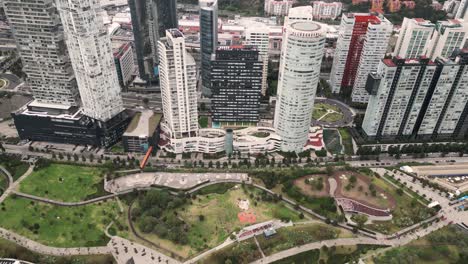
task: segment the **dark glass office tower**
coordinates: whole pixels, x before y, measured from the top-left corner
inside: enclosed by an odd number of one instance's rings
[[[201,76],[202,92],[203,96],[207,97],[211,97],[212,94],[210,86],[210,63],[211,57],[215,52],[217,47],[218,7],[217,0],[199,0],[200,8],[200,37],[201,59]]]
[[[210,80],[211,78],[213,122],[222,122],[222,125],[249,125],[245,123],[257,123],[259,120],[259,110],[261,94],[263,67],[263,61],[259,55],[259,51],[253,46],[227,46],[218,48],[212,58]]]
[[[176,0],[128,0],[129,5],[131,12],[132,22],[139,73],[142,79],[150,82],[155,80],[157,73],[155,69],[158,63],[157,44],[160,36],[165,36],[165,30],[172,28],[178,28],[178,22]]]

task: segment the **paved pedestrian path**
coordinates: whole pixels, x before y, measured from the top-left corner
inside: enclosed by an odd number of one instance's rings
[[[6,229],[0,227],[0,237],[7,240],[11,241],[32,251],[43,254],[47,255],[62,256],[85,255],[92,255],[111,254],[110,250],[107,246],[99,247],[88,247],[68,248],[64,248],[52,247],[44,245],[29,239]]]

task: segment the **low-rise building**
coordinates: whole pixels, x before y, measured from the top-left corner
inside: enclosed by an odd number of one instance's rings
[[[155,146],[158,141],[158,137],[157,133],[159,125],[162,115],[154,112],[150,110],[146,110],[135,114],[135,115],[124,133],[122,139],[123,144],[125,152],[134,152],[145,153],[151,146]]]

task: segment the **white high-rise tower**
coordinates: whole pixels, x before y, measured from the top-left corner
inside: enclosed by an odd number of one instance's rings
[[[196,65],[192,56],[186,51],[185,44],[185,40],[183,35],[178,29],[170,29],[166,31],[166,38],[161,38],[158,44],[158,50],[160,65],[160,82],[164,117],[165,123],[163,127],[167,125],[169,131],[164,131],[171,134],[170,137],[176,139],[196,136],[198,132],[198,123],[197,100],[196,84],[197,76]]]
[[[80,106],[78,90],[68,55],[67,49],[64,46],[64,35],[61,26],[60,18],[56,11],[53,0],[39,0],[35,1],[17,0],[3,0],[6,15],[13,31],[17,46],[23,65],[23,70],[27,75],[27,82],[31,89],[35,100],[32,105],[63,109],[69,106]]]
[[[418,58],[423,55],[429,44],[431,36],[434,30],[435,25],[429,21],[421,18],[404,18],[396,44],[395,50],[393,56],[404,58]]]
[[[276,132],[282,137],[282,143],[281,147],[282,151],[290,151],[301,152],[307,140],[312,114],[317,85],[319,80],[320,67],[322,59],[325,40],[325,31],[320,24],[310,21],[296,21],[287,24],[284,29],[283,40],[279,73],[279,79],[277,100],[275,112],[274,125]]]
[[[84,114],[95,119],[102,121],[106,121],[123,111],[123,106],[122,99],[120,95],[120,88],[112,54],[111,43],[102,19],[101,13],[101,9],[99,0],[57,0],[58,8],[64,28],[68,50],[77,81],[79,90],[81,97]]]

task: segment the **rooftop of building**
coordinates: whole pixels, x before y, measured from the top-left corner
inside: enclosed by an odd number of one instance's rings
[[[397,56],[397,57],[387,59],[383,59],[382,62],[389,67],[397,67],[398,65],[399,64],[404,63],[404,65],[435,65],[434,61],[430,60],[427,56],[422,56],[419,58],[414,58],[408,59],[402,58]]]
[[[320,24],[316,23],[309,21],[311,22],[292,22],[290,26],[294,29],[302,31],[312,32],[314,31],[318,31],[322,28]]]
[[[146,110],[140,112],[135,115],[126,130],[123,136],[130,137],[149,137],[153,135],[161,119],[162,115],[154,112],[150,110]]]
[[[167,32],[169,32],[170,35],[174,38],[184,38],[184,36],[182,32],[178,29],[168,29]]]
[[[58,104],[53,104],[38,102],[37,100],[33,100],[17,110],[15,113],[33,116],[50,117],[55,119],[76,120],[80,119],[83,115],[82,109],[75,106],[66,105]]]

